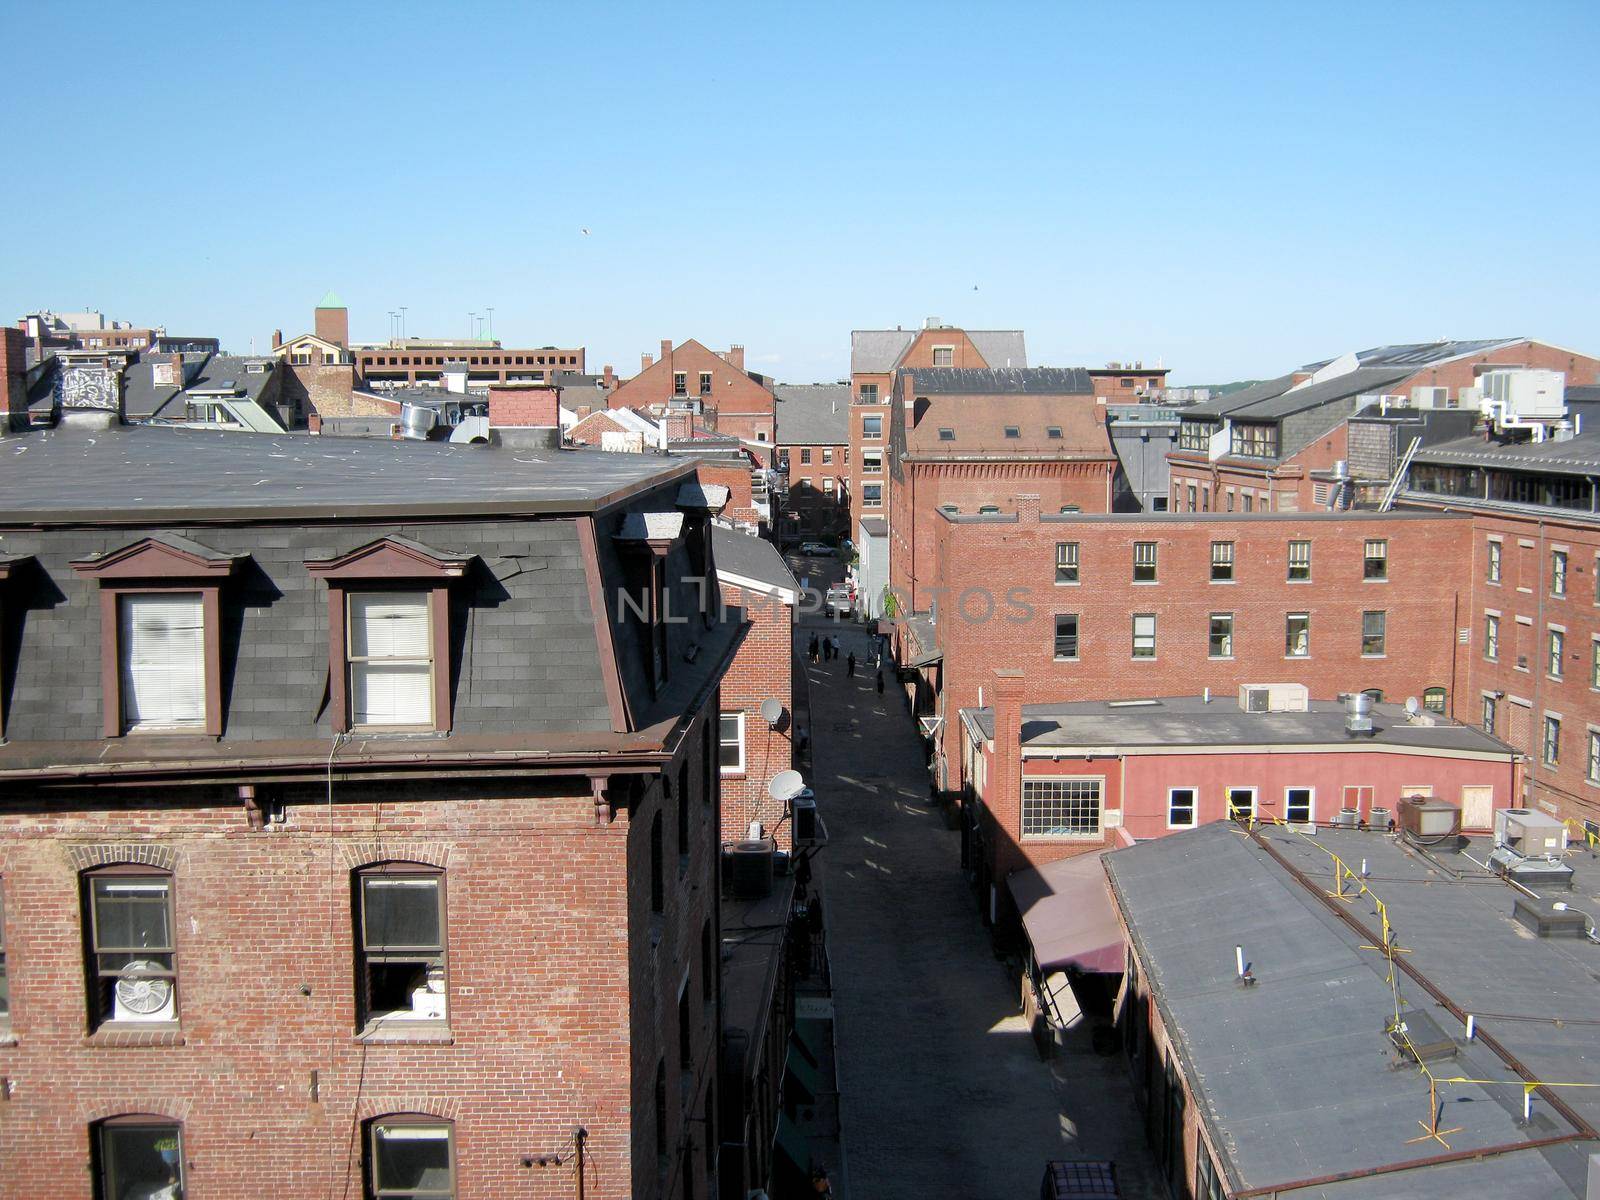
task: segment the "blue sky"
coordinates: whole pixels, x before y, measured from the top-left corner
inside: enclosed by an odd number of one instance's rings
[[[236,351],[309,327],[311,306],[331,287],[349,304],[353,339],[388,337],[390,310],[406,304],[408,333],[466,336],[469,312],[495,306],[495,334],[508,344],[579,344],[628,373],[664,337],[747,345],[749,365],[790,381],[839,378],[847,371],[849,330],[915,324],[930,315],[975,328],[1024,328],[1035,364],[1164,360],[1180,383],[1269,375],[1301,362],[1384,341],[1525,334],[1598,351],[1600,8],[1590,4],[925,4],[532,5],[124,6],[99,10],[87,43],[78,9],[0,1],[7,63],[0,80],[16,160],[0,199],[9,238],[0,260],[0,314],[85,307],[187,333],[217,333]]]

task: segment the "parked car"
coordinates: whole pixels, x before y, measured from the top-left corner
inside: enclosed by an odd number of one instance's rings
[[[826,597],[826,605],[829,612],[844,617],[848,617],[853,613],[854,601],[850,588],[842,584],[835,584],[829,588]]]
[[[802,542],[799,548],[800,555],[816,557],[833,557],[837,554],[834,547],[818,542]]]

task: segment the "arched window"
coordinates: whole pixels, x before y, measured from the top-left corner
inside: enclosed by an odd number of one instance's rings
[[[143,1200],[181,1200],[185,1194],[182,1134],[181,1124],[171,1118],[153,1115],[123,1115],[102,1120],[91,1127],[91,1148],[93,1160],[95,1200],[123,1200],[133,1196]]]
[[[447,1016],[448,995],[445,884],[445,873],[435,866],[409,862],[388,862],[364,867],[355,872],[355,908],[358,965],[357,996],[359,1020],[363,1028],[397,1020],[444,1021]]]
[[[178,976],[175,950],[172,876],[166,871],[143,864],[118,864],[84,872],[82,882],[89,1020],[92,1029],[110,1023],[134,1025],[177,1021]]]
[[[399,1114],[376,1118],[369,1122],[366,1143],[366,1172],[369,1196],[377,1200],[451,1200],[455,1197],[455,1162],[452,1121],[422,1114]]]

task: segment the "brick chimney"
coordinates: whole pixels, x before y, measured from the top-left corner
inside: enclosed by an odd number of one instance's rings
[[[605,364],[602,371],[603,387],[608,391],[614,388],[616,384],[616,379],[613,366],[610,364]]]
[[[741,372],[745,372],[745,347],[739,344],[731,345],[725,357],[728,362],[737,370]]]
[[[283,335],[281,329],[276,329],[272,331],[271,340],[271,347],[275,350],[281,347],[283,342]]]
[[[29,422],[26,393],[26,337],[21,329],[8,327],[0,331],[0,390],[0,433],[1,437],[7,432],[25,429]]]
[[[653,364],[654,360],[653,356],[648,353],[641,353],[641,373],[648,371]]]
[[[995,669],[990,702],[994,725],[994,750],[985,803],[1001,830],[1010,831],[1013,838],[1020,837],[1021,741],[1023,674],[1019,669]],[[1001,845],[995,847],[996,858],[992,865],[994,880],[1004,880],[1011,869],[1024,864],[1013,848],[1010,855],[1005,855],[1007,839],[1001,838]]]
[[[348,346],[348,310],[330,293],[314,311],[314,333],[319,338],[343,348]]]
[[[1020,524],[1037,524],[1040,517],[1040,496],[1036,494],[1018,494],[1015,498],[1017,512]]]
[[[672,357],[673,351],[673,342],[669,339],[662,339],[660,343],[660,357],[662,361],[667,361]]]

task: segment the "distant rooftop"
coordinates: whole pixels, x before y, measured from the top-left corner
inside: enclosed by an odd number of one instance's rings
[[[913,387],[918,393],[965,395],[992,394],[1093,395],[1093,380],[1084,368],[1037,367],[1030,368],[918,368],[909,370]]]
[[[845,445],[850,441],[851,386],[847,384],[774,385],[776,442],[782,445]]]
[[[692,472],[692,463],[649,455],[502,448],[405,441],[329,438],[310,434],[252,435],[171,427],[129,426],[97,431],[64,429],[40,430],[0,439],[0,521],[27,523],[237,519],[243,515],[276,519],[587,512],[603,508],[634,492]]]
[[[1311,701],[1307,712],[1248,713],[1240,709],[1237,694],[1217,694],[1208,701],[1199,696],[1120,701],[1096,701],[1025,705],[1023,709],[1022,743],[1025,748],[1212,746],[1281,746],[1371,745],[1397,749],[1429,749],[1507,757],[1516,751],[1482,730],[1435,715],[1436,725],[1410,721],[1401,705],[1383,702],[1372,705],[1373,734],[1353,737],[1345,733],[1345,707],[1339,701]],[[962,710],[972,715],[985,737],[994,737],[992,708]]]
[[[1525,337],[1471,340],[1444,340],[1428,343],[1393,344],[1357,351],[1356,357],[1361,366],[1382,366],[1405,367],[1415,370],[1457,358],[1485,352],[1526,341]],[[1313,371],[1329,364],[1333,358],[1306,365],[1303,369]]]
[[[882,330],[856,330],[851,333],[851,372],[856,373],[885,373],[893,371],[919,334],[925,331],[922,327],[912,329]],[[934,326],[933,331],[944,328],[965,334],[990,367],[1027,367],[1024,333],[1019,330],[990,331],[957,329],[950,326]]]

